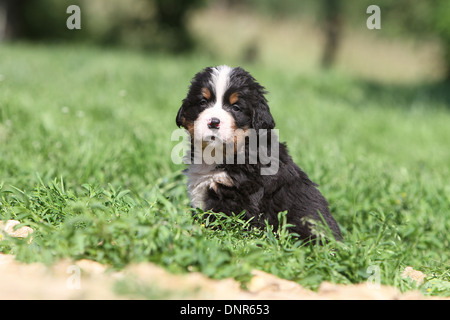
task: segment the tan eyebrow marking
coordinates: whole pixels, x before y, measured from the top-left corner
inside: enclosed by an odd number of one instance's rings
[[[209,89],[205,87],[203,87],[201,91],[202,94],[205,99],[209,100],[211,96],[211,93]]]
[[[231,105],[235,104],[238,100],[239,99],[238,94],[239,96],[238,92],[234,92],[229,98],[229,101]]]

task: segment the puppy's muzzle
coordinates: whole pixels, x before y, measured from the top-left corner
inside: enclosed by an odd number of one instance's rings
[[[207,124],[209,129],[219,129],[220,125],[220,119],[216,118],[217,117],[213,117],[210,119],[209,120]]]

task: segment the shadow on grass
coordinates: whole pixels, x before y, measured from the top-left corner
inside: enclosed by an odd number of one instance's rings
[[[362,96],[367,100],[376,102],[378,104],[388,106],[392,106],[409,109],[417,107],[424,108],[440,108],[444,107],[450,111],[450,82],[439,82],[426,84],[410,85],[401,85],[385,84],[372,81],[360,81],[356,84],[362,92]],[[350,103],[358,103],[361,101],[351,101],[353,100],[350,95]]]

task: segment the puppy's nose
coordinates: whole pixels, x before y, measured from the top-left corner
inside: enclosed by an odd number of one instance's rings
[[[208,124],[207,124],[209,129],[218,129],[220,125],[220,119],[219,119],[215,117],[211,118],[208,122]]]

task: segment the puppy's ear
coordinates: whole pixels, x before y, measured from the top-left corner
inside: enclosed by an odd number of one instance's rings
[[[261,99],[257,105],[255,106],[253,110],[252,121],[253,128],[256,130],[263,129],[272,129],[275,127],[275,123],[273,118],[271,114],[267,103],[265,99]]]
[[[185,99],[184,98],[182,105],[178,111],[176,118],[176,125],[179,127],[184,126],[183,119],[183,114],[187,104],[187,100]]]

